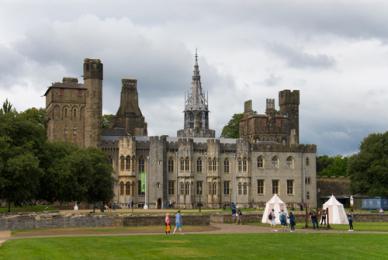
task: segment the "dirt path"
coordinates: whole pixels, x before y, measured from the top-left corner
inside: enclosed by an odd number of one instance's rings
[[[156,230],[154,231],[148,230],[144,232],[140,232],[135,230],[129,230],[125,232],[111,232],[99,233],[85,232],[83,233],[79,231],[70,233],[65,230],[61,233],[60,231],[48,233],[39,233],[39,232],[27,234],[18,234],[11,237],[11,232],[7,231],[3,232],[4,231],[0,232],[0,245],[6,240],[10,240],[32,238],[42,238],[65,237],[93,237],[116,236],[128,236],[151,235],[164,235],[164,233]],[[269,227],[263,226],[244,225],[224,224],[212,224],[210,229],[189,229],[185,231],[185,234],[217,234],[250,233],[282,233],[283,231],[279,228],[275,231]],[[298,229],[295,233],[349,233],[351,232],[346,231],[334,230],[327,230],[321,229],[317,231],[310,229]],[[368,231],[356,231],[351,233],[376,234],[383,234],[387,235],[388,232]],[[284,231],[288,233],[290,231]]]

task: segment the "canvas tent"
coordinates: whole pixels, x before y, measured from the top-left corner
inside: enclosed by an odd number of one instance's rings
[[[275,215],[275,222],[280,225],[279,214],[281,212],[282,208],[287,215],[288,215],[286,204],[279,198],[277,194],[275,194],[266,204],[262,219],[262,223],[270,223],[270,221],[268,218],[269,213],[274,209]]]
[[[336,200],[336,199],[333,194],[328,201],[323,204],[323,209],[328,209],[329,215],[329,224],[348,224],[348,221],[346,213],[342,204]]]

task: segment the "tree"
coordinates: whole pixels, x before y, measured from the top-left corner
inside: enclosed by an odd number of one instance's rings
[[[243,113],[238,113],[233,115],[231,120],[229,121],[227,125],[224,126],[221,135],[221,137],[228,138],[239,138],[239,124],[243,116]]]
[[[388,196],[388,131],[383,134],[372,134],[365,138],[361,144],[359,153],[349,158],[348,169],[348,173],[351,178],[351,188],[353,193],[362,194],[373,196]]]
[[[6,99],[3,104],[1,109],[0,107],[0,114],[4,114],[11,113],[17,112],[16,111],[13,106],[8,100],[9,99]]]
[[[14,203],[15,205],[19,205],[30,200],[35,199],[38,192],[39,183],[39,179],[42,171],[39,167],[39,161],[33,154],[28,152],[29,153],[22,153],[18,155],[11,157],[6,163],[5,168],[2,172],[1,177],[4,182],[2,186],[1,193],[1,197],[7,201],[8,205],[8,211],[10,212],[11,203]]]
[[[111,127],[112,121],[113,123],[114,115],[110,114],[106,114],[102,116],[102,127],[103,129],[107,129],[107,128]]]
[[[317,175],[320,176],[346,176],[347,174],[347,164],[348,158],[340,155],[330,157],[326,155],[321,156],[317,157]]]

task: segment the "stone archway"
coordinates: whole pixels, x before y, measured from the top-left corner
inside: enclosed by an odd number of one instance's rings
[[[157,203],[157,209],[161,209],[162,206],[162,202],[161,198],[158,198]]]

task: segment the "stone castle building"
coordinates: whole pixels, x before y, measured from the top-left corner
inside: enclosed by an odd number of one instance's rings
[[[191,90],[185,102],[184,119],[184,127],[177,132],[177,137],[161,136],[147,136],[147,125],[138,104],[137,80],[133,79],[123,79],[119,108],[109,129],[101,130],[102,86],[102,64],[100,60],[84,59],[84,84],[79,84],[77,79],[66,78],[60,83],[54,83],[46,92],[46,107],[49,119],[47,134],[50,140],[58,140],[72,142],[84,147],[98,146],[106,153],[113,167],[115,202],[122,205],[132,202],[138,207],[161,208],[171,206],[182,208],[194,208],[201,204],[203,207],[218,208],[233,202],[242,207],[262,206],[276,193],[287,203],[294,206],[303,203],[316,207],[316,146],[299,144],[299,91],[284,90],[279,92],[280,109],[276,110],[274,99],[268,99],[265,114],[258,114],[252,110],[252,101],[245,102],[243,118],[240,123],[240,139],[215,138],[215,131],[209,128],[209,116],[208,101],[203,92],[198,62],[196,54]]]

